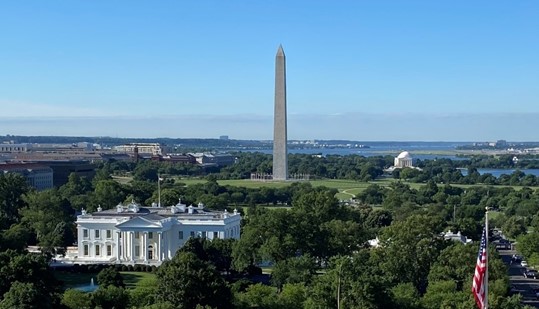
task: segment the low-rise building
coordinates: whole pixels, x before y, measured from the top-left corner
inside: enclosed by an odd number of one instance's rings
[[[165,152],[162,146],[158,143],[129,143],[131,144],[126,144],[112,147],[115,151],[123,153],[145,155],[163,155]]]
[[[225,166],[231,165],[236,162],[236,158],[230,154],[224,153],[189,153],[195,158],[197,163],[201,165]]]
[[[53,172],[52,168],[44,165],[39,164],[25,163],[9,163],[5,164],[0,164],[0,172],[7,173],[16,173],[21,175],[25,178],[27,183],[34,188],[39,191],[53,188]]]
[[[69,262],[76,263],[108,263],[131,264],[160,264],[165,260],[172,258],[178,249],[182,247],[189,238],[196,237],[211,239],[217,239],[240,238],[240,226],[241,216],[236,210],[232,213],[211,211],[205,210],[203,203],[196,206],[187,206],[180,202],[176,205],[169,207],[143,207],[133,202],[127,205],[119,204],[115,209],[105,210],[98,209],[95,213],[89,214],[84,211],[77,218],[78,256],[68,258]]]

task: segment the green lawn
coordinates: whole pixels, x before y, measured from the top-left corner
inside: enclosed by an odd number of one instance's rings
[[[122,271],[120,272],[123,278],[125,284],[127,288],[133,288],[137,286],[139,282],[146,278],[151,279],[157,278],[155,277],[157,276],[153,273],[145,272],[128,272]]]
[[[96,285],[97,283],[97,273],[75,273],[64,271],[55,271],[54,274],[57,279],[63,282],[63,286],[66,288],[72,288],[83,285],[90,284],[91,279],[93,278]],[[155,274],[146,272],[126,272],[122,271],[121,274],[123,278],[125,284],[127,288],[132,288],[136,287],[138,283],[142,280],[146,278],[155,278]]]
[[[336,198],[343,200],[349,199],[360,193],[373,183],[385,187],[398,180],[391,178],[383,178],[368,182],[361,182],[353,180],[331,179],[309,180],[308,182],[314,186],[324,186],[330,188],[338,189],[339,193],[336,194]],[[264,187],[273,188],[281,188],[289,185],[293,182],[287,181],[269,181],[265,182],[259,181],[253,181],[249,179],[234,179],[232,180],[218,180],[219,185],[226,186],[226,185],[233,186],[251,188],[260,188]],[[176,182],[183,183],[189,186],[190,185],[205,183],[206,179],[184,178],[175,178]],[[450,185],[463,188],[478,187],[483,187],[483,184],[473,185],[452,184]],[[402,182],[407,184],[414,189],[418,189],[426,184],[422,183],[416,183]],[[129,182],[130,177],[115,177],[114,179],[120,182],[125,183]],[[494,186],[497,187],[510,187],[516,190],[524,188],[520,186]],[[532,187],[536,189],[539,187]]]

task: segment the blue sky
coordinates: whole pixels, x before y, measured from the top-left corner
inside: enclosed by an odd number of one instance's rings
[[[287,58],[289,139],[316,139],[471,141],[503,139],[519,141],[539,139],[533,124],[539,113],[539,1],[312,1],[3,1],[0,5],[0,134],[150,137],[215,137],[225,134],[237,139],[270,139],[272,134],[274,59],[278,45],[283,44]]]

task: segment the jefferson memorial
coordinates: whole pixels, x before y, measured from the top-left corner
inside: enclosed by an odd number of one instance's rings
[[[235,209],[233,213],[212,211],[207,211],[201,203],[196,206],[187,206],[180,201],[177,205],[166,207],[142,207],[134,201],[127,205],[118,204],[115,209],[105,210],[98,208],[97,212],[90,214],[83,210],[81,215],[77,216],[77,228],[78,246],[76,255],[69,255],[62,260],[69,263],[103,263],[126,264],[142,264],[159,265],[165,260],[172,258],[190,237],[201,237],[209,239],[226,239],[230,238],[239,239],[241,216]]]
[[[402,151],[394,160],[394,167],[397,168],[413,167],[412,161],[413,161],[411,156],[410,156],[409,152],[405,151]]]

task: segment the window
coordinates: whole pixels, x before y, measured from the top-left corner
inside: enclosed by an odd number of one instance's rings
[[[110,230],[106,230],[106,237],[107,239],[111,239],[112,237],[112,231]]]
[[[205,231],[203,231],[201,236],[203,237],[201,238],[206,238],[207,236],[207,232]]]
[[[148,237],[149,239],[153,239],[153,232],[148,232]]]
[[[112,254],[112,247],[111,245],[107,245],[107,256],[111,256]]]
[[[135,256],[140,256],[140,246],[136,245],[135,248]]]
[[[213,239],[217,239],[219,236],[218,237],[218,232],[213,232]]]
[[[190,232],[190,237],[193,237],[191,238],[195,237],[195,232],[193,231]]]
[[[140,233],[139,232],[135,232],[135,239],[139,239],[140,237]]]
[[[89,229],[83,229],[83,238],[87,239],[88,237],[88,233],[89,235],[88,230]]]
[[[89,245],[85,244],[87,245],[84,245],[84,256],[88,256],[89,254]]]
[[[100,255],[100,245],[96,245],[95,248],[95,255],[98,256]]]
[[[96,228],[95,233],[95,238],[98,239],[100,238],[100,230],[97,230]]]
[[[179,231],[179,239],[184,239],[183,231]]]

